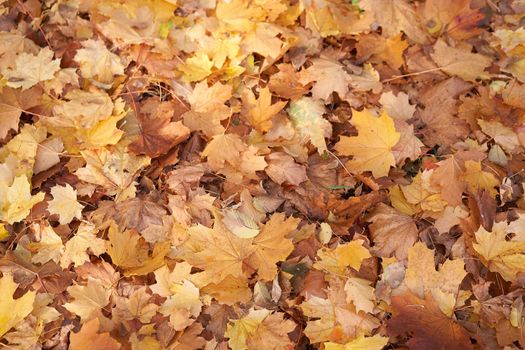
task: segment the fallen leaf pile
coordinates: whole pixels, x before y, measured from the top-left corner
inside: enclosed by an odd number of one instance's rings
[[[522,349],[525,342],[525,1],[517,0],[0,0],[0,348],[25,350],[54,349],[90,350],[293,349],[349,350],[412,349],[419,350]]]

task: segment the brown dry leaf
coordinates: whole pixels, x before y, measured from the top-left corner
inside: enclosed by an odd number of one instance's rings
[[[394,317],[387,322],[389,335],[395,336],[411,334],[411,338],[407,342],[411,349],[422,350],[440,350],[444,349],[459,350],[473,349],[467,331],[451,318],[443,314],[430,295],[425,295],[425,298],[421,298],[409,292],[398,296],[392,297],[392,306],[394,310]]]
[[[474,82],[478,79],[488,79],[490,76],[485,70],[492,62],[491,58],[477,53],[471,53],[470,49],[456,48],[447,45],[444,40],[439,39],[434,46],[434,51],[431,55],[432,58],[441,69],[448,74],[457,76],[467,81]]]
[[[324,58],[312,60],[312,66],[301,72],[300,82],[305,85],[315,81],[311,90],[313,99],[321,99],[325,101],[329,101],[332,92],[337,92],[342,99],[348,93],[348,85],[347,81],[350,77],[342,65],[338,62]]]
[[[136,154],[144,154],[152,158],[154,158],[165,153],[175,146],[183,141],[189,136],[190,132],[189,128],[183,125],[180,121],[174,122],[170,121],[174,113],[173,108],[173,104],[164,102],[159,104],[155,99],[149,99],[142,108],[138,116],[140,131],[138,137],[127,147]]]
[[[294,100],[298,99],[305,94],[308,90],[300,81],[300,77],[299,75],[291,64],[280,64],[276,66],[279,70],[279,72],[272,75],[268,83],[268,87],[272,92],[281,97],[289,99]]]
[[[25,111],[39,104],[39,98],[41,91],[37,86],[28,90],[22,91],[10,88],[3,88],[0,93],[0,140],[5,138],[10,130],[18,131],[18,126],[20,117],[23,111]]]
[[[447,159],[437,163],[438,168],[433,172],[431,180],[432,184],[440,187],[441,191],[440,192],[441,198],[446,201],[452,206],[456,206],[462,204],[462,195],[466,188],[466,184],[462,179],[462,174],[463,172],[457,160],[454,156]]]
[[[109,333],[105,332],[99,333],[100,322],[98,318],[95,318],[83,325],[79,332],[70,334],[70,350],[86,350],[95,349],[114,350],[118,350],[121,348],[121,344],[111,337]]]
[[[302,165],[296,163],[292,157],[283,152],[274,152],[266,157],[268,164],[265,171],[271,179],[280,185],[285,183],[297,186],[307,180],[306,168]]]
[[[424,44],[428,42],[428,38],[422,26],[414,8],[409,2],[402,0],[372,0],[362,4],[360,4],[365,10],[373,13],[378,23],[382,28],[383,32],[386,37],[392,37],[396,36],[401,32],[403,32],[412,40],[420,44]]]
[[[406,93],[400,92],[396,95],[391,91],[382,93],[379,101],[383,107],[390,116],[395,119],[407,120],[412,118],[416,110],[416,106],[409,103],[409,97]]]
[[[246,344],[249,349],[259,349],[263,348],[280,349],[288,349],[293,346],[293,344],[288,337],[288,333],[290,333],[295,329],[296,325],[291,319],[283,319],[284,313],[273,313],[264,319],[252,335],[247,338]]]
[[[387,257],[394,255],[397,259],[402,260],[407,257],[408,249],[417,241],[418,235],[418,230],[414,220],[410,216],[404,215],[393,208],[381,203],[371,214],[368,220],[371,224],[369,226],[371,237],[374,243],[373,248],[374,252],[378,252],[380,256]]]

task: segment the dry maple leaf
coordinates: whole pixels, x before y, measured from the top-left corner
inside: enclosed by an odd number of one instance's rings
[[[7,85],[14,88],[22,88],[22,90],[28,89],[41,82],[48,80],[53,79],[56,72],[60,70],[60,59],[53,60],[54,53],[47,47],[40,50],[37,55],[22,53],[18,55],[15,62],[17,68],[11,69],[4,69],[2,72],[3,76],[8,80]]]
[[[93,349],[114,350],[118,350],[121,348],[121,344],[111,337],[109,333],[105,332],[99,333],[100,322],[98,318],[94,318],[83,325],[79,332],[70,334],[70,350],[89,350]]]
[[[10,224],[23,220],[28,216],[33,206],[44,199],[44,193],[40,192],[35,195],[31,195],[31,186],[26,175],[16,176],[10,185],[2,183],[3,188],[1,190],[4,197],[0,199],[0,219],[5,221]]]
[[[329,341],[339,343],[344,343],[354,339],[359,334],[369,334],[374,329],[378,327],[379,323],[377,319],[371,315],[364,312],[358,312],[353,304],[346,301],[346,294],[344,290],[344,281],[339,277],[335,277],[330,280],[330,287],[327,291],[327,299],[311,296],[304,302],[300,305],[302,312],[311,319],[307,322],[307,326],[304,332],[309,339],[311,343],[315,343]]]
[[[209,278],[209,282],[219,282],[229,275],[242,278],[244,277],[243,268],[243,261],[252,254],[255,249],[250,240],[239,238],[224,227],[222,223],[216,218],[213,229],[200,225],[195,226],[188,228],[188,239],[182,247],[182,257],[190,264],[205,271]]]
[[[94,225],[83,222],[79,226],[75,235],[66,242],[64,251],[60,260],[60,266],[63,268],[67,268],[72,262],[74,266],[80,266],[85,262],[89,261],[89,256],[88,251],[94,255],[98,256],[106,252],[106,242],[102,239],[96,236],[97,231]]]
[[[258,99],[256,99],[252,91],[249,89],[244,90],[243,99],[245,103],[246,112],[244,114],[252,126],[258,131],[265,132],[271,128],[272,124],[272,118],[283,109],[286,104],[284,101],[279,101],[271,105],[271,94],[269,88],[265,87],[260,89]]]
[[[250,309],[247,315],[239,319],[229,323],[226,331],[224,335],[229,338],[228,345],[234,350],[247,350],[247,339],[256,332],[258,327],[267,316],[271,314],[271,310],[262,309],[260,310]]]
[[[359,270],[364,259],[371,257],[370,252],[363,246],[364,240],[357,240],[344,244],[338,245],[335,249],[331,249],[324,247],[317,251],[317,255],[319,259],[314,265],[314,267],[322,271],[330,272],[339,275],[346,275],[348,266],[358,271]]]
[[[12,129],[18,131],[20,117],[23,111],[27,110],[38,105],[41,91],[37,86],[28,90],[22,91],[5,87],[1,90],[0,97],[0,140],[6,137],[8,132]]]
[[[268,87],[272,92],[281,97],[289,99],[294,100],[298,99],[304,95],[308,90],[299,80],[299,75],[291,64],[283,64],[285,63],[277,65],[279,72],[272,75],[268,83]]]
[[[74,58],[75,62],[79,63],[81,73],[84,78],[94,78],[103,83],[108,84],[112,82],[114,75],[120,75],[124,74],[124,66],[121,61],[121,58],[107,49],[103,41],[89,39],[80,43],[83,48],[78,50]]]
[[[358,350],[362,349],[371,350],[382,350],[387,344],[389,339],[380,335],[375,335],[370,337],[366,337],[362,335],[353,340],[345,344],[340,344],[329,342],[324,343],[325,350]]]
[[[500,181],[491,173],[482,170],[480,162],[473,161],[468,159],[465,163],[465,172],[463,178],[472,194],[478,191],[478,189],[483,189],[489,192],[493,198],[496,196],[497,192],[495,188],[500,185]]]
[[[58,185],[51,188],[51,194],[54,199],[48,202],[48,211],[53,215],[59,215],[59,223],[62,225],[70,223],[74,218],[81,219],[83,206],[77,200],[77,192],[71,185],[67,184],[63,187]]]
[[[283,152],[273,152],[266,157],[268,164],[265,171],[271,179],[280,185],[285,183],[297,186],[308,179],[306,169],[303,165],[297,164],[291,156]]]
[[[178,144],[185,140],[190,135],[190,129],[181,123],[181,121],[173,122],[171,119],[174,113],[173,108],[173,104],[165,102],[160,103],[155,99],[148,99],[142,107],[138,116],[139,124],[139,133],[137,138],[127,147],[136,154],[144,154],[152,158],[154,158],[165,153]]]
[[[293,344],[290,340],[288,334],[292,332],[295,329],[296,325],[291,319],[283,319],[284,313],[272,313],[263,320],[258,326],[254,333],[247,338],[246,344],[248,349],[254,349],[269,348],[277,350],[281,349],[286,350],[292,348]]]
[[[408,1],[402,0],[371,0],[358,5],[362,5],[365,12],[369,11],[373,13],[384,34],[388,37],[392,37],[397,35],[401,32],[403,32],[412,40],[420,44],[424,44],[428,42],[427,32],[425,33],[414,8]]]
[[[505,126],[497,121],[486,121],[478,118],[478,123],[484,133],[493,138],[495,142],[502,146],[504,150],[512,154],[520,145],[517,134],[510,128]]]
[[[388,175],[389,170],[391,166],[395,166],[395,159],[391,149],[396,145],[400,138],[400,133],[396,132],[393,119],[383,112],[380,117],[373,116],[367,109],[361,112],[353,111],[352,124],[355,125],[358,131],[358,136],[353,137],[341,136],[340,141],[336,144],[335,148],[338,153],[344,155],[350,155],[354,157],[346,164],[350,169],[360,173],[367,171],[371,171],[376,178]]]
[[[312,66],[301,72],[300,82],[306,85],[314,81],[315,82],[311,90],[313,98],[322,100],[328,102],[333,92],[337,92],[340,98],[344,98],[348,91],[348,81],[350,78],[342,65],[338,62],[323,58],[312,60]]]
[[[409,100],[409,96],[404,92],[400,92],[396,95],[391,91],[382,93],[379,101],[390,117],[397,119],[407,120],[412,118],[416,110],[416,106],[410,104]]]
[[[140,266],[144,260],[146,260],[148,256],[148,245],[140,235],[134,230],[120,231],[116,225],[112,224],[111,225],[108,232],[107,251],[115,265],[125,268],[130,268]]]
[[[209,137],[223,133],[225,129],[220,122],[228,118],[232,115],[232,109],[224,104],[229,100],[232,95],[232,90],[231,86],[222,84],[218,82],[209,87],[206,81],[196,84],[192,93],[188,96],[188,100],[191,106],[191,110],[187,112],[183,115],[185,125],[193,131],[198,130],[202,131]]]
[[[490,75],[484,71],[492,62],[491,58],[480,54],[471,53],[470,50],[467,50],[451,47],[446,44],[444,40],[440,39],[434,44],[434,53],[430,55],[443,71],[451,75],[455,75],[467,81],[474,81],[477,79],[486,79],[490,77]]]
[[[475,233],[476,241],[473,245],[474,249],[481,257],[481,261],[492,271],[500,273],[505,280],[510,281],[516,281],[519,274],[525,272],[525,255],[522,253],[525,252],[525,232],[521,231],[509,240],[507,240],[507,234],[516,230],[508,227],[506,222],[498,222],[493,225],[491,232],[487,231],[482,225]]]
[[[105,286],[101,280],[89,277],[85,286],[81,285],[72,285],[66,290],[73,299],[72,301],[64,304],[64,308],[76,315],[80,317],[83,322],[102,316],[102,309],[104,309],[109,302],[112,291],[112,286]]]
[[[453,313],[460,284],[467,274],[464,261],[460,259],[451,260],[447,260],[437,272],[435,268],[434,257],[434,252],[426,247],[424,243],[418,242],[408,250],[408,262],[405,274],[405,284],[413,293],[421,298],[432,296],[435,300],[436,304],[444,314],[449,315]]]
[[[268,281],[273,279],[277,273],[276,263],[285,259],[292,251],[294,247],[291,240],[286,237],[297,228],[300,220],[292,217],[286,218],[284,214],[280,213],[276,213],[271,216],[269,221],[262,227],[260,233],[253,238],[252,244],[254,248],[253,252],[249,257],[247,263],[253,268],[257,270],[260,280]]]
[[[292,102],[287,110],[298,133],[306,141],[310,141],[318,150],[319,154],[323,154],[327,149],[325,137],[330,137],[332,133],[332,129],[331,124],[322,116],[325,112],[325,108],[321,101],[308,97],[304,97],[299,100]]]
[[[43,224],[41,225],[34,224],[33,228],[38,239],[38,242],[30,243],[29,247],[31,251],[37,251],[30,260],[34,263],[44,264],[51,260],[57,263],[59,262],[64,252],[64,247],[61,238],[55,232],[52,227]]]
[[[2,296],[0,303],[0,338],[8,331],[15,326],[31,313],[36,293],[33,291],[29,291],[22,296],[13,300],[13,296],[18,286],[13,279],[13,275],[7,273],[2,277],[0,279],[0,293]]]
[[[394,255],[400,260],[407,257],[408,250],[416,241],[418,237],[418,230],[414,220],[410,216],[404,215],[396,210],[382,203],[380,203],[372,213],[368,220],[370,223],[369,228],[372,240],[374,243],[373,250],[382,256],[387,257]]]
[[[396,336],[410,334],[411,338],[407,341],[407,345],[412,349],[417,350],[441,350],[445,349],[456,350],[464,350],[473,349],[469,336],[465,329],[448,316],[444,315],[436,304],[431,296],[427,294],[424,299],[408,292],[399,296],[392,296],[392,306],[394,310],[394,317],[387,322],[388,330],[389,335]]]

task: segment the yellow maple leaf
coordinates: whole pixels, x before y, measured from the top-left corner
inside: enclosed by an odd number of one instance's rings
[[[64,186],[57,185],[51,188],[51,194],[54,199],[48,202],[48,211],[53,215],[59,215],[59,221],[60,225],[69,224],[74,218],[81,219],[83,206],[77,200],[77,192],[71,185],[67,184]]]
[[[44,193],[40,192],[35,195],[31,195],[31,186],[26,175],[22,175],[16,177],[11,185],[7,188],[5,197],[0,199],[0,219],[10,224],[21,221],[26,218],[29,214],[33,206],[44,199]]]
[[[492,197],[495,197],[497,193],[495,187],[499,186],[500,184],[499,180],[490,172],[483,171],[481,167],[481,163],[478,161],[467,160],[465,163],[465,168],[464,181],[466,181],[471,192],[475,194],[479,187],[480,188],[489,191]]]
[[[358,131],[358,136],[352,137],[342,136],[339,142],[335,145],[335,149],[339,154],[347,156],[353,156],[353,159],[347,162],[347,166],[351,169],[361,173],[365,171],[371,171],[374,177],[380,177],[388,175],[390,167],[395,165],[395,158],[392,152],[392,148],[396,145],[400,138],[400,134],[396,131],[393,120],[384,110],[379,117],[376,117],[366,109],[361,112],[354,110],[351,121]]]
[[[16,68],[12,69],[8,68],[2,71],[3,76],[8,80],[7,85],[14,88],[28,89],[42,81],[53,79],[56,72],[60,70],[60,59],[53,60],[53,51],[46,47],[40,50],[37,55],[26,53],[20,53],[15,60]]]
[[[120,231],[115,223],[111,223],[108,233],[107,250],[114,264],[123,268],[132,268],[141,265],[143,261],[147,259],[148,253],[148,245],[140,235],[135,230]]]
[[[14,281],[12,274],[5,274],[0,280],[0,294],[2,297],[0,300],[0,338],[8,331],[22,321],[25,317],[29,315],[33,309],[33,303],[35,299],[36,293],[32,291],[27,292],[23,296],[13,300],[13,296],[18,286]]]
[[[29,248],[32,252],[36,252],[30,260],[34,263],[44,264],[51,260],[56,262],[60,261],[62,255],[64,251],[62,240],[55,232],[51,226],[43,224],[33,224],[33,230],[39,242],[33,242],[29,244]]]
[[[245,101],[247,110],[245,116],[253,127],[259,131],[264,132],[268,131],[272,125],[272,118],[283,109],[286,104],[284,101],[279,101],[272,105],[271,100],[272,96],[268,87],[260,89],[258,100],[255,97],[250,89],[244,90],[243,99]]]
[[[437,212],[441,212],[445,207],[447,203],[441,198],[440,192],[438,187],[434,185],[431,181],[434,170],[424,170],[423,172],[419,172],[413,179],[412,183],[406,186],[402,186],[401,190],[407,202],[411,204],[420,206],[422,210]]]
[[[189,317],[196,317],[200,314],[202,306],[199,289],[191,282],[187,280],[183,280],[182,282],[172,285],[170,290],[172,295],[162,304],[159,310],[164,316],[170,316],[170,322],[175,330],[182,330],[195,321]]]
[[[188,82],[192,82],[199,81],[209,76],[212,72],[212,68],[214,67],[214,63],[208,56],[208,55],[202,52],[197,52],[195,55],[187,59],[185,63],[179,66],[179,71],[183,72],[183,76],[184,80]]]
[[[120,57],[108,50],[103,41],[90,39],[80,43],[84,47],[78,50],[74,58],[75,62],[79,63],[81,73],[84,78],[98,78],[98,81],[105,83],[112,83],[114,75],[120,75],[124,74],[124,66],[121,62]]]
[[[459,286],[467,273],[464,267],[464,263],[462,259],[446,260],[439,270],[440,271],[436,271],[434,261],[434,252],[426,247],[424,243],[418,242],[408,250],[408,265],[405,275],[405,283],[412,292],[417,295],[424,295],[429,293],[433,296],[439,307],[445,314],[451,315],[454,309],[458,292]]]
[[[500,273],[503,278],[508,281],[517,281],[518,274],[525,272],[525,232],[516,233],[516,235],[510,239],[506,238],[509,232],[508,226],[506,222],[498,222],[493,225],[492,231],[488,231],[482,226],[475,232],[476,241],[473,245],[475,251],[479,254],[484,265],[488,267],[490,271],[496,272]]]
[[[370,252],[363,246],[364,240],[355,240],[348,243],[338,245],[335,249],[331,249],[324,247],[317,251],[317,255],[319,259],[314,265],[315,268],[323,271],[327,271],[339,275],[345,275],[349,266],[356,270],[360,269],[362,261],[367,258],[371,257]]]
[[[66,242],[64,252],[60,260],[60,264],[63,269],[67,268],[72,262],[74,266],[79,266],[89,260],[88,250],[92,254],[98,256],[106,252],[106,241],[96,236],[97,230],[93,224],[85,222],[81,222],[74,236]]]
[[[291,332],[295,329],[296,325],[292,320],[283,318],[284,313],[279,312],[275,312],[266,317],[258,326],[253,334],[248,337],[246,342],[248,349],[261,349],[265,348],[272,349],[291,349],[294,345],[287,334]]]
[[[269,281],[273,279],[277,272],[276,263],[285,259],[293,250],[294,246],[290,238],[285,238],[289,233],[296,229],[301,219],[291,217],[287,218],[281,213],[276,213],[271,216],[269,221],[265,224],[258,235],[253,238],[253,246],[255,250],[248,260],[248,264],[253,268],[257,269],[260,280]]]
[[[228,343],[232,350],[248,350],[246,342],[248,337],[255,333],[257,328],[270,313],[272,311],[264,309],[256,310],[252,308],[247,315],[228,324],[225,334],[225,337],[229,338]]]
[[[251,240],[239,238],[226,229],[220,220],[216,218],[213,228],[209,228],[201,225],[193,226],[188,229],[188,234],[189,238],[182,247],[181,255],[185,261],[193,266],[204,270],[208,278],[208,283],[219,282],[229,275],[236,277],[244,278],[243,267],[243,261],[256,249],[251,244]]]
[[[193,131],[203,131],[209,137],[223,133],[225,129],[220,122],[228,118],[232,115],[232,109],[224,104],[232,97],[232,87],[228,85],[224,85],[218,82],[208,88],[208,83],[204,81],[195,85],[194,89],[188,97],[188,100],[191,106],[191,110],[187,112],[183,115],[185,125]]]
[[[329,342],[324,343],[325,350],[381,350],[387,345],[389,337],[384,337],[380,335],[376,335],[369,337],[365,337],[364,335],[360,335],[360,336],[353,340],[345,344],[340,344]]]
[[[72,301],[64,304],[64,307],[69,311],[80,317],[82,323],[102,315],[102,310],[109,302],[112,291],[110,286],[105,286],[101,280],[92,277],[88,277],[87,283],[85,286],[81,285],[73,285],[67,288],[67,292],[73,299]]]

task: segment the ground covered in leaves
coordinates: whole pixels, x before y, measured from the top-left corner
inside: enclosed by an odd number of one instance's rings
[[[517,349],[525,346],[525,215],[524,184],[525,174],[525,0],[129,0],[0,0],[0,345],[8,349],[139,350],[176,349],[349,349]]]

